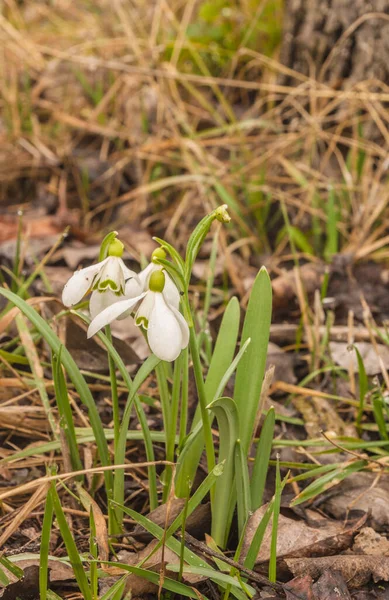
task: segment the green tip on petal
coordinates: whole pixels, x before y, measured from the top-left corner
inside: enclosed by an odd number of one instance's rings
[[[165,275],[162,270],[158,270],[153,272],[150,277],[149,283],[149,287],[150,291],[157,292],[162,292],[164,288],[165,284]]]
[[[165,250],[161,247],[159,247],[152,252],[151,259],[152,261],[154,258],[161,259],[166,259],[166,254]]]
[[[216,209],[214,212],[215,218],[219,221],[223,223],[228,223],[232,220],[227,210],[228,208],[227,204],[224,204]]]
[[[124,247],[123,243],[119,240],[118,239],[114,239],[110,244],[108,250],[108,256],[121,257],[122,257],[124,251]]]

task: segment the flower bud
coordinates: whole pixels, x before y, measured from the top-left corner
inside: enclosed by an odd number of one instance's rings
[[[110,244],[108,248],[108,256],[112,256],[120,258],[123,255],[124,247],[123,243],[119,240],[118,239],[114,239]]]
[[[162,293],[164,289],[165,285],[165,275],[163,271],[162,270],[158,270],[153,272],[150,277],[149,283],[149,287],[150,291]]]
[[[151,258],[152,262],[154,258],[161,259],[166,259],[166,254],[165,250],[161,247],[159,247],[152,252]]]
[[[223,223],[228,223],[232,220],[227,210],[228,206],[229,205],[225,204],[217,208],[214,212],[215,218],[219,221]]]

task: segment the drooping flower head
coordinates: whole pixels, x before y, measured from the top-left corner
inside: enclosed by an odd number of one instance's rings
[[[148,289],[135,297],[117,302],[104,310],[93,319],[88,330],[88,337],[92,336],[105,326],[125,313],[134,310],[139,303],[135,316],[135,322],[138,326],[142,326],[147,332],[147,337],[150,348],[157,357],[168,362],[174,361],[188,344],[189,340],[189,331],[188,324],[175,305],[177,297],[174,293],[173,303],[170,302],[171,291],[166,290],[167,275],[159,268],[153,270],[148,278]],[[179,299],[179,290],[175,289]],[[174,287],[174,283],[170,280]]]
[[[64,305],[69,307],[74,305],[81,301],[84,296],[91,290],[93,291],[90,300],[90,310],[92,318],[108,306],[121,299],[124,295],[127,289],[132,292],[141,293],[141,284],[136,273],[126,267],[122,259],[124,247],[122,243],[117,239],[113,239],[107,249],[107,256],[101,261],[89,267],[76,271],[66,284],[63,290],[62,299]]]

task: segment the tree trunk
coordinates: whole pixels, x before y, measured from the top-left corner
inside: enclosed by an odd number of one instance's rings
[[[349,88],[360,81],[373,80],[389,83],[389,0],[285,0],[284,19],[284,36],[280,62],[292,69],[335,88]],[[283,83],[292,83],[290,76],[283,76]]]

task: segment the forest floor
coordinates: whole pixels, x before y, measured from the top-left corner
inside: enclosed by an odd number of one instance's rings
[[[216,230],[218,243],[206,326],[215,340],[228,299],[236,295],[244,312],[258,268],[265,265],[272,279],[273,310],[267,366],[275,366],[264,407],[275,406],[276,423],[263,507],[254,513],[246,535],[255,530],[275,492],[277,460],[287,481],[281,499],[277,543],[277,586],[266,582],[272,549],[270,527],[266,532],[253,569],[240,572],[254,588],[257,598],[346,599],[389,598],[389,330],[385,327],[389,317],[387,142],[389,133],[383,92],[371,91],[368,81],[344,92],[283,68],[277,59],[281,38],[282,10],[278,1],[229,3],[218,0],[216,14],[210,2],[155,2],[147,8],[141,1],[18,2],[8,0],[0,18],[1,61],[0,158],[0,252],[2,285],[23,295],[64,342],[88,383],[105,429],[112,432],[112,406],[108,358],[99,341],[86,339],[84,324],[61,306],[62,288],[74,271],[96,261],[104,234],[115,229],[124,244],[126,263],[137,271],[157,246],[154,236],[166,239],[182,254],[196,222],[220,204],[227,204],[233,221],[226,228],[212,228],[195,263],[190,289],[192,302],[201,316],[210,275],[209,262]],[[0,599],[39,598],[40,551],[49,471],[67,472],[68,460],[53,437],[50,418],[57,423],[50,350],[33,328],[24,329],[16,308],[0,299]],[[56,521],[50,536],[50,589],[63,599],[82,598],[69,562],[57,560],[67,555]],[[65,484],[58,489],[66,519],[80,554],[89,552],[91,532],[88,504],[81,505]],[[153,538],[131,518],[125,518],[125,530],[111,545],[109,557],[127,563],[146,555]],[[114,344],[132,374],[150,352],[140,330],[126,321],[113,325]],[[210,542],[210,505],[205,501],[187,529],[189,549],[220,569],[220,558]],[[74,388],[68,385],[84,469],[99,466],[91,424]],[[125,481],[126,507],[149,516],[147,467],[130,469]],[[149,428],[158,433],[164,429],[154,375],[141,386]],[[146,463],[136,417],[131,418],[126,460],[132,463]],[[86,475],[86,489],[97,503],[104,522],[108,510],[100,476]],[[167,509],[159,508],[149,519],[165,528],[182,509],[182,502],[171,498]],[[198,597],[221,598],[221,588],[210,577],[190,583]],[[157,597],[158,587],[141,578],[133,585],[133,597]],[[120,576],[109,568],[99,583],[99,599]],[[233,561],[238,539],[233,529],[225,556]],[[192,419],[197,400],[191,374],[189,404]],[[121,409],[125,405],[127,391],[121,378],[117,381]],[[164,460],[163,444],[155,442],[156,460]],[[157,572],[164,560],[160,555],[152,566]],[[202,457],[200,479],[206,475],[206,460]],[[11,572],[9,560],[25,572]],[[229,561],[237,571],[244,565]],[[47,396],[51,411],[41,402]]]

